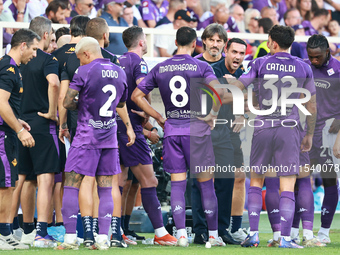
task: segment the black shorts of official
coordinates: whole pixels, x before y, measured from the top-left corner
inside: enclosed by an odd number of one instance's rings
[[[0,131],[0,187],[2,188],[11,187],[15,187],[15,183],[18,179],[18,140],[15,133]]]
[[[233,133],[235,134],[231,134],[231,139],[234,150],[234,164],[236,168],[241,168],[244,164],[243,154],[242,149],[242,143],[240,137],[238,133]]]
[[[132,180],[132,184],[140,183],[139,182],[137,178],[136,178],[130,168],[129,168],[128,172],[128,176],[127,180]]]
[[[35,141],[35,146],[31,148],[24,147],[19,145],[19,174],[28,175],[31,173],[38,175],[48,173],[59,173],[60,171],[59,148],[58,139],[56,134],[32,134]]]

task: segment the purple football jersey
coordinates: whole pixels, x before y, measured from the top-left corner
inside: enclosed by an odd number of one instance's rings
[[[137,86],[143,93],[147,94],[155,88],[158,87],[165,107],[167,121],[165,123],[165,130],[164,128],[165,137],[176,135],[183,135],[202,136],[210,134],[210,128],[205,122],[199,121],[196,117],[201,114],[196,112],[191,108],[195,104],[189,101],[199,102],[201,94],[199,89],[195,89],[191,88],[195,78],[198,79],[217,79],[216,78],[210,65],[202,61],[196,59],[188,55],[176,55],[171,58],[155,66],[142,82]]]
[[[143,118],[136,114],[132,112],[131,113],[131,109],[138,111],[142,111],[131,99],[131,95],[134,90],[137,86],[136,81],[141,78],[143,78],[147,75],[148,71],[148,67],[145,61],[141,58],[135,53],[131,52],[127,52],[119,58],[120,65],[125,72],[127,77],[128,93],[128,98],[126,102],[127,107],[131,123],[135,132],[142,132],[143,130],[142,124]],[[118,131],[125,134],[126,132],[126,127],[120,118],[117,118],[118,127]]]
[[[282,121],[287,120],[287,125],[290,121],[299,123],[299,115],[297,106],[286,106],[286,115],[281,115],[281,107],[279,106],[282,88],[306,88],[312,95],[316,94],[312,70],[309,66],[300,59],[289,54],[289,53],[280,52],[273,55],[269,55],[256,59],[249,63],[247,72],[242,75],[239,79],[246,88],[253,83],[257,99],[259,103],[260,110],[266,110],[271,108],[273,100],[271,87],[276,87],[278,92],[278,99],[277,97],[278,106],[272,114],[268,115],[258,115],[256,118],[264,123],[261,128],[275,127],[281,126],[281,121]],[[290,99],[297,99],[300,97],[300,93],[292,93],[287,97]],[[280,121],[267,121],[273,119]]]
[[[168,11],[169,5],[168,1],[166,0],[163,1],[161,6],[159,9],[157,6],[152,0],[143,0],[139,8],[141,14],[144,21],[150,20],[154,20],[157,22],[161,19],[166,15]]]
[[[116,112],[116,107],[119,102],[125,102],[127,99],[127,94],[126,73],[119,67],[111,63],[109,59],[95,59],[89,64],[79,67],[76,71],[69,88],[79,91],[77,131],[72,144],[73,147],[85,147],[90,149],[109,148],[118,148],[117,135],[117,126],[115,118]]]
[[[226,31],[235,32],[240,32],[236,23],[236,20],[231,16],[230,15],[226,23],[223,25]],[[216,22],[214,19],[214,16],[212,16],[201,22],[200,21],[197,27],[197,30],[205,29],[207,26]]]
[[[271,2],[270,0],[254,0],[253,2],[253,6],[252,8],[256,9],[261,12],[262,8],[269,6],[275,9],[278,15],[278,21],[280,21],[283,17],[286,11],[287,11],[287,7],[285,1],[281,0],[281,2],[277,3],[277,7],[274,7]]]
[[[310,36],[315,34],[319,34],[317,30],[313,27],[310,21],[306,20],[301,23],[301,26],[302,24],[305,29],[305,34],[306,36]]]
[[[331,56],[329,61],[326,62],[321,68],[317,68],[313,66],[309,60],[305,60],[306,63],[310,65],[313,72],[316,87],[317,111],[317,120],[315,129],[315,133],[321,134],[322,130],[325,125],[325,121],[332,118],[340,119],[340,106],[339,102],[340,94],[340,88],[339,84],[340,78],[340,63],[338,60]]]
[[[240,32],[236,23],[236,20],[231,16],[230,15],[226,23],[223,25],[226,31],[235,32]],[[208,25],[215,23],[214,16],[212,16],[201,22],[199,22],[197,28],[198,31],[201,30],[203,31]],[[197,41],[197,46],[201,47],[203,46],[202,39],[199,37]]]

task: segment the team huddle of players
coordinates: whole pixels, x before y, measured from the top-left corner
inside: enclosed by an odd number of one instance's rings
[[[276,173],[278,178],[266,177],[269,218],[274,234],[268,247],[301,248],[308,246],[323,246],[330,242],[329,231],[338,199],[336,173],[331,171],[323,175],[325,198],[323,203],[322,226],[316,238],[312,233],[314,212],[309,173],[299,175],[299,165],[307,166],[314,161],[323,165],[331,165],[335,158],[325,152],[325,145],[325,135],[338,132],[340,110],[336,101],[338,91],[336,87],[339,77],[339,62],[330,56],[327,38],[318,35],[312,36],[307,43],[309,62],[289,55],[288,51],[294,40],[294,31],[289,27],[275,26],[269,31],[268,45],[271,54],[251,61],[246,72],[235,76],[241,61],[233,72],[217,74],[207,62],[191,57],[196,45],[196,31],[188,27],[179,28],[176,35],[177,54],[156,66],[150,72],[142,57],[147,51],[146,37],[141,28],[134,26],[125,30],[122,36],[128,51],[118,59],[103,49],[108,43],[108,27],[104,19],[78,16],[71,21],[71,42],[50,55],[44,52],[48,48],[51,22],[43,17],[36,17],[30,24],[30,30],[24,29],[18,30],[12,40],[12,50],[0,60],[0,98],[1,186],[0,235],[1,249],[28,249],[27,245],[14,239],[10,225],[17,210],[20,192],[25,179],[37,178],[38,188],[37,204],[38,214],[36,230],[31,219],[24,219],[24,238],[33,237],[32,242],[35,247],[77,250],[79,246],[76,229],[78,212],[81,212],[84,234],[84,246],[90,249],[106,250],[110,247],[127,247],[121,228],[121,188],[129,167],[141,185],[142,204],[155,230],[154,244],[188,247],[189,242],[185,225],[185,192],[187,184],[187,168],[194,175],[208,229],[207,246],[224,246],[227,239],[225,226],[221,231],[219,192],[214,185],[214,174],[210,171],[197,172],[195,166],[212,167],[217,159],[212,131],[214,121],[227,111],[224,104],[232,104],[232,93],[218,86],[220,77],[242,90],[250,86],[254,88],[254,105],[264,112],[276,105],[270,115],[258,115],[257,120],[272,119],[300,122],[297,104],[290,105],[286,115],[281,114],[281,108],[275,104],[274,90],[279,90],[278,99],[286,87],[300,92],[289,94],[290,104],[295,100],[303,100],[307,111],[306,128],[281,126],[279,120],[272,126],[255,127],[252,143],[250,164],[253,168],[248,196],[250,231],[240,245],[246,247],[259,245],[258,223],[262,204],[262,187],[266,176],[260,166],[288,166],[290,171]],[[153,117],[164,130],[163,152],[164,170],[171,174],[171,206],[177,231],[176,237],[170,235],[164,227],[160,204],[156,194],[157,180],[153,171],[151,154],[142,129],[148,126],[148,116]],[[64,167],[62,214],[66,233],[61,244],[48,234],[47,229],[55,174],[61,171],[63,164],[59,159],[64,145],[57,141],[58,135],[62,142],[72,141]],[[202,83],[214,92],[209,115],[200,115]],[[155,88],[159,88],[167,116],[163,116],[152,107],[149,94]],[[297,241],[300,217],[303,225],[303,246]],[[93,232],[94,218],[98,218],[98,230]],[[182,111],[193,112],[182,116],[173,113]],[[327,85],[315,87],[314,79]],[[17,174],[19,170],[19,183],[14,191]],[[228,131],[220,129],[221,140]],[[234,43],[242,45],[242,41],[233,40],[229,46]],[[97,192],[98,204],[92,194]],[[274,66],[284,66],[279,70],[274,70]],[[149,124],[150,136],[154,128]],[[59,131],[57,125],[58,116],[60,124]],[[86,37],[80,30],[86,31]],[[108,236],[110,227],[112,235]]]

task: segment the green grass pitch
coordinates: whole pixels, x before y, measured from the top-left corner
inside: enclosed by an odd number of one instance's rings
[[[228,245],[225,247],[214,247],[207,249],[202,245],[190,244],[190,246],[186,248],[178,247],[169,247],[139,244],[136,246],[130,246],[126,249],[116,248],[111,248],[106,251],[93,251],[85,249],[81,246],[79,250],[75,251],[57,251],[50,249],[31,248],[28,250],[0,251],[0,254],[14,254],[37,255],[64,254],[62,255],[71,254],[88,254],[92,253],[111,254],[125,254],[142,255],[165,254],[178,255],[201,254],[233,254],[238,255],[249,254],[253,255],[258,254],[265,255],[273,254],[277,255],[284,254],[298,254],[307,255],[316,254],[323,255],[340,254],[340,214],[336,214],[332,226],[332,230],[330,236],[332,243],[326,247],[322,247],[298,249],[290,249],[270,248],[266,247],[268,239],[272,238],[271,229],[269,224],[267,215],[261,215],[260,224],[260,246],[257,248],[243,248],[239,246],[232,245]],[[315,215],[314,223],[315,231],[320,227],[320,214]],[[153,234],[142,234],[148,238],[152,238]],[[302,236],[302,230],[299,235]]]

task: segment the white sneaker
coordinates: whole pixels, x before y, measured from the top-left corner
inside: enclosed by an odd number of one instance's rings
[[[55,250],[77,250],[79,249],[79,245],[77,239],[75,239],[73,243],[68,243],[64,242],[58,246],[53,249]]]
[[[14,250],[15,248],[7,243],[6,239],[2,236],[0,234],[0,250]]]
[[[27,234],[22,233],[21,241],[20,242],[24,244],[31,245],[32,247],[36,234],[36,230],[33,230],[31,233]]]
[[[108,235],[100,234],[96,237],[96,241],[94,245],[97,248],[95,249],[102,250],[108,250],[110,246],[109,247],[108,240]]]
[[[189,242],[188,238],[184,237],[186,236],[181,236],[177,241],[176,246],[184,247],[188,247],[189,246]]]
[[[327,244],[331,243],[330,237],[327,235],[326,235],[323,233],[318,232],[318,237],[317,235],[318,241],[319,239],[321,243]]]
[[[25,244],[21,243],[20,243],[14,238],[12,234],[8,235],[10,236],[2,236],[2,237],[7,243],[8,244],[13,247],[14,247],[14,249],[18,250],[29,249],[29,246]]]
[[[237,231],[233,233],[230,232],[231,237],[232,236],[235,241],[242,242],[246,239],[247,235],[244,231],[243,229],[239,228],[238,231]]]
[[[291,234],[291,239],[294,243],[299,244],[301,243],[301,239],[300,239],[299,235],[294,236],[294,235]]]
[[[221,237],[219,237],[216,239],[212,236],[209,237],[209,242],[211,245],[212,246],[226,246],[226,245],[223,241]]]
[[[65,234],[64,237],[64,242],[58,246],[53,249],[57,250],[78,250],[79,248],[79,243],[76,234]]]
[[[16,240],[20,242],[23,234],[24,232],[22,228],[18,228],[18,229],[13,230],[13,236]]]

